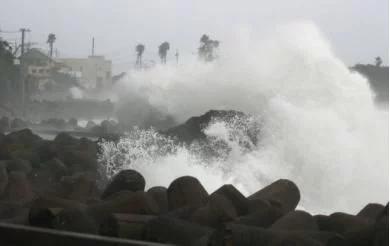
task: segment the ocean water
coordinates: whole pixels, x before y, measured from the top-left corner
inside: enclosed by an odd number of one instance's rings
[[[144,130],[136,128],[117,143],[105,142],[101,144],[103,151],[99,158],[102,172],[109,178],[122,169],[131,168],[140,171],[145,177],[148,186],[161,185],[168,186],[171,181],[179,176],[190,175],[197,177],[210,193],[225,183],[232,183],[247,196],[281,177],[293,180],[301,190],[301,207],[313,213],[330,213],[334,211],[356,212],[369,202],[388,202],[388,172],[389,168],[388,145],[388,109],[378,109],[373,102],[373,94],[365,78],[350,70],[333,52],[331,45],[317,27],[312,22],[298,22],[280,26],[271,33],[259,35],[253,30],[244,29],[233,33],[230,39],[223,40],[219,59],[211,63],[202,63],[192,56],[178,66],[172,62],[149,70],[132,72],[118,84],[113,94],[122,101],[133,96],[145,101],[163,113],[172,116],[180,123],[191,117],[200,115],[211,109],[230,109],[242,111],[250,115],[250,119],[238,118],[229,122],[215,120],[203,129],[209,140],[207,144],[218,154],[211,157],[205,154],[205,146],[194,144],[190,146],[178,145],[152,129]],[[259,141],[255,143],[251,142],[247,129],[253,129]]]

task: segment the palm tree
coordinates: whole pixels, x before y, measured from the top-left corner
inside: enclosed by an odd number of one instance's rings
[[[140,68],[142,65],[142,56],[145,50],[145,45],[141,44],[138,44],[136,47],[137,57],[136,66],[137,64]]]
[[[198,50],[199,57],[203,60],[206,61],[212,61],[216,58],[215,51],[219,46],[220,42],[216,40],[212,40],[208,35],[205,34],[201,36],[200,42],[201,44]]]
[[[381,56],[380,58],[379,56],[375,58],[375,65],[378,67],[380,67],[383,61],[382,62]]]
[[[170,48],[170,44],[167,42],[163,42],[158,48],[160,49],[158,50],[161,61],[162,64],[166,64],[166,61],[167,53]]]
[[[55,34],[51,33],[48,36],[47,43],[49,44],[50,48],[50,57],[54,56],[53,55],[53,45],[56,40],[56,38]]]

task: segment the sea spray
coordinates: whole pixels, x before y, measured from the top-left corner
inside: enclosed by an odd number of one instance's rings
[[[220,59],[212,63],[202,63],[195,60],[179,66],[167,65],[148,70],[131,73],[117,85],[119,98],[126,98],[127,93],[135,94],[162,112],[181,122],[192,116],[200,115],[211,109],[234,109],[253,115],[260,126],[256,144],[249,149],[240,147],[239,140],[227,136],[235,129],[223,122],[213,122],[203,130],[209,137],[225,143],[229,150],[227,155],[206,160],[199,148],[175,144],[174,151],[166,153],[160,152],[152,158],[142,155],[134,155],[132,147],[118,148],[117,144],[111,145],[111,151],[128,152],[121,168],[135,168],[144,174],[149,185],[168,185],[174,178],[184,175],[195,175],[210,192],[224,183],[233,183],[244,193],[249,194],[280,178],[292,179],[301,188],[303,200],[301,204],[311,212],[325,212],[340,211],[355,212],[369,202],[387,202],[388,195],[388,112],[375,107],[372,94],[366,80],[358,74],[350,71],[333,53],[329,44],[313,23],[301,22],[281,27],[266,38],[239,35],[235,40],[223,40]],[[156,153],[150,150],[157,145],[142,145],[144,153]],[[138,140],[124,137],[122,141],[131,143]],[[103,151],[103,155],[108,155],[109,151]]]

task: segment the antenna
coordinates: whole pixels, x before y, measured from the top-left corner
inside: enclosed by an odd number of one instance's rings
[[[93,36],[92,41],[92,56],[94,56],[95,52],[95,39]]]

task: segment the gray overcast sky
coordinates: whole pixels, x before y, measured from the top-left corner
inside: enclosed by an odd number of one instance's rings
[[[28,37],[30,41],[38,42],[37,47],[48,48],[45,42],[49,32],[54,32],[58,38],[55,46],[59,51],[60,56],[85,56],[90,53],[91,37],[95,36],[97,53],[111,57],[117,70],[124,70],[135,61],[134,47],[138,41],[146,44],[148,56],[152,57],[156,52],[158,44],[166,40],[170,42],[173,49],[178,48],[182,54],[195,52],[201,35],[207,33],[216,38],[221,37],[233,27],[246,26],[261,31],[269,30],[279,24],[294,20],[308,19],[316,23],[331,43],[336,54],[348,65],[358,63],[372,63],[375,56],[381,55],[385,63],[388,64],[389,27],[388,16],[388,0],[274,0],[268,1],[250,0],[139,0],[0,0],[0,28],[4,30],[16,30],[25,26],[32,30]],[[20,34],[2,34],[3,38],[11,40],[20,39]]]

